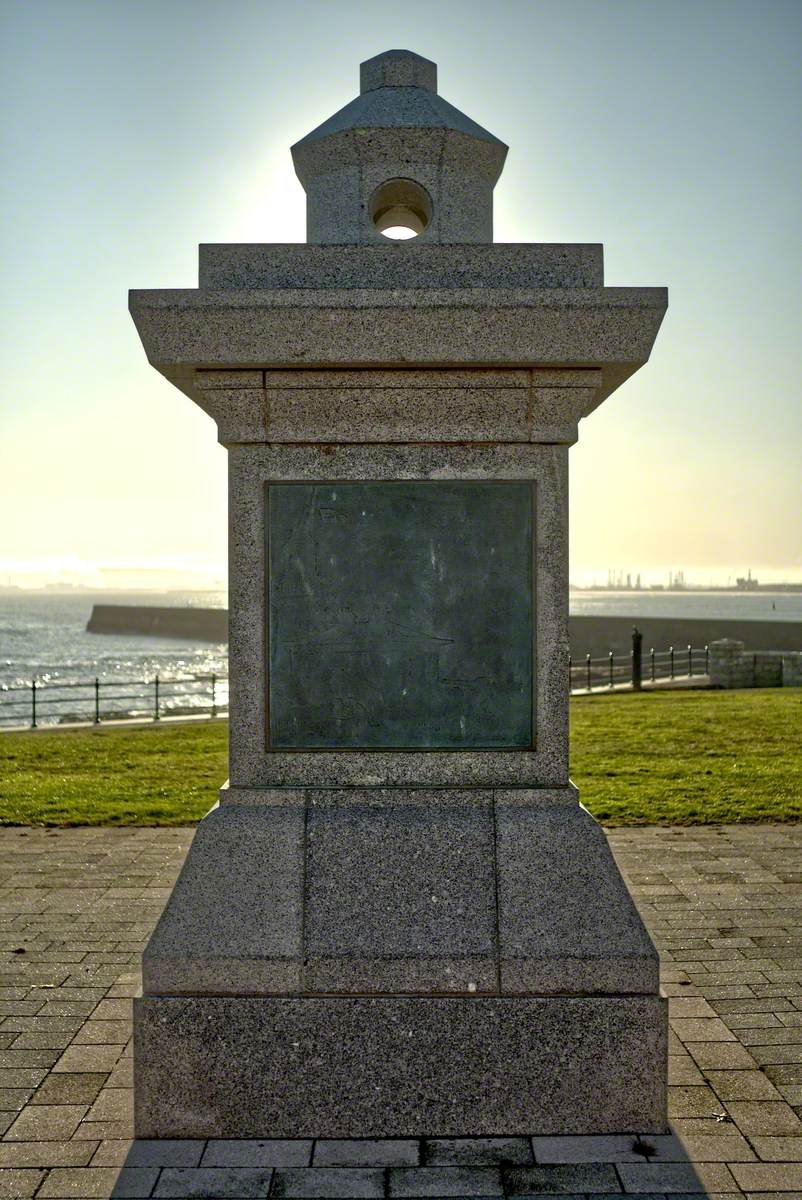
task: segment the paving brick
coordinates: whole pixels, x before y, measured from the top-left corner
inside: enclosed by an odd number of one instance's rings
[[[96,1144],[85,1142],[63,1141],[46,1141],[14,1142],[0,1142],[0,1171],[12,1167],[52,1167],[83,1166],[88,1165],[96,1149]]]
[[[461,1139],[425,1139],[422,1148],[422,1163],[426,1166],[447,1166],[454,1165],[477,1166],[510,1165],[532,1165],[534,1161],[531,1140],[526,1138],[465,1138]]]
[[[737,1187],[728,1167],[723,1163],[687,1163],[620,1164],[618,1171],[627,1193],[686,1193],[703,1192],[708,1194],[712,1192],[737,1194]]]
[[[99,1073],[111,1071],[120,1057],[124,1049],[122,1044],[115,1045],[89,1046],[69,1046],[55,1064],[53,1068],[54,1072],[77,1073]]]
[[[683,1139],[683,1144],[687,1157],[693,1162],[721,1162],[754,1161],[756,1156],[743,1136],[737,1132],[733,1132],[733,1126],[729,1125],[728,1131],[711,1135],[691,1135]]]
[[[31,1101],[33,1105],[44,1104],[56,1105],[69,1104],[92,1104],[108,1076],[102,1073],[70,1074],[58,1074],[51,1072],[34,1094]]]
[[[710,1088],[705,1086],[673,1086],[668,1088],[668,1111],[669,1117],[714,1117],[723,1112],[723,1106]]]
[[[623,1162],[641,1163],[652,1160],[667,1161],[684,1160],[687,1155],[680,1140],[673,1135],[663,1136],[647,1135],[640,1137],[628,1135],[567,1136],[535,1137],[531,1139],[537,1165],[553,1164]]]
[[[706,1080],[689,1055],[668,1055],[668,1085],[703,1085]]]
[[[86,1105],[69,1105],[43,1106],[28,1106],[18,1117],[5,1135],[7,1140],[29,1141],[38,1140],[57,1140],[70,1138],[77,1128],[87,1110]]]
[[[609,1164],[581,1164],[577,1164],[504,1169],[505,1194],[509,1196],[527,1196],[533,1194],[544,1194],[619,1193],[620,1189],[615,1169]]]
[[[420,1147],[418,1139],[319,1139],[315,1142],[312,1165],[316,1167],[373,1167],[396,1166],[418,1166],[420,1159]],[[300,1166],[304,1163],[286,1163],[274,1162],[275,1166]],[[284,1144],[291,1147],[298,1143],[289,1142]]]
[[[25,1169],[5,1169],[0,1172],[0,1197],[16,1200],[23,1200],[34,1196],[45,1173],[43,1170]]]
[[[802,1162],[802,1136],[757,1136],[753,1135],[751,1141],[758,1157],[763,1160],[774,1162]]]
[[[86,1115],[86,1121],[100,1121],[119,1120],[132,1122],[133,1118],[133,1095],[131,1090],[119,1088],[104,1088],[100,1092]]]
[[[784,1191],[802,1193],[802,1163],[771,1164],[767,1163],[744,1163],[742,1164],[733,1164],[732,1173],[738,1186],[748,1193],[760,1191]]]
[[[97,1197],[103,1200],[107,1197],[149,1197],[158,1175],[158,1169],[103,1167],[88,1167],[84,1168],[57,1168],[49,1173],[37,1196],[45,1198],[80,1198],[87,1200]]]
[[[739,1129],[748,1135],[755,1134],[761,1135],[784,1134],[802,1137],[802,1122],[785,1102],[727,1102],[726,1107]]]
[[[0,1090],[0,1111],[9,1111],[18,1112],[24,1108],[33,1094],[34,1088],[5,1088]]]
[[[91,1019],[85,1023],[75,1036],[74,1045],[100,1045],[124,1043],[131,1034],[131,1020],[99,1020]]]
[[[197,1167],[200,1163],[206,1144],[205,1140],[173,1139],[137,1139],[131,1143],[126,1159],[126,1165],[133,1167]],[[203,1165],[222,1166],[232,1165],[253,1166],[265,1165],[254,1162],[244,1162],[235,1164],[217,1163],[208,1163]]]
[[[696,1043],[690,1042],[684,1044],[687,1050],[701,1069],[756,1069],[756,1062],[746,1049],[736,1042],[708,1042]]]
[[[780,1094],[774,1085],[762,1071],[721,1071],[711,1070],[706,1073],[707,1081],[721,1100],[748,1101],[781,1100]]]
[[[121,1166],[126,1163],[132,1144],[131,1139],[121,1139],[117,1140],[106,1140],[99,1143],[90,1160],[90,1166]]]
[[[497,1167],[438,1166],[432,1167],[390,1168],[388,1175],[388,1196],[393,1197],[490,1197],[503,1196],[501,1170]]]

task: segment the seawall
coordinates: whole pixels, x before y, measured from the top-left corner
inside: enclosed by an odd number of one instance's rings
[[[667,650],[672,644],[678,651],[690,645],[698,649],[721,637],[742,641],[748,651],[773,650],[802,650],[802,622],[794,622],[700,618],[599,616],[570,616],[569,633],[572,659],[579,660],[589,652],[595,657],[612,651],[619,655],[630,651],[633,624],[643,633],[643,650],[646,655],[650,649]]]
[[[595,657],[607,654],[611,649],[616,654],[628,653],[631,648],[632,626],[636,625],[643,632],[643,652],[648,654],[649,649],[666,650],[672,645],[679,651],[690,645],[698,649],[714,640],[725,638],[740,640],[748,651],[787,651],[802,650],[802,622],[763,621],[703,618],[584,616],[576,615],[569,618],[571,655],[577,661],[589,652]],[[96,633],[123,633],[224,643],[228,637],[228,611],[221,608],[137,606],[101,604],[94,607],[86,630]]]
[[[224,643],[228,641],[228,611],[222,608],[179,607],[164,606],[100,604],[94,606],[86,627],[88,632],[104,634],[129,634]]]

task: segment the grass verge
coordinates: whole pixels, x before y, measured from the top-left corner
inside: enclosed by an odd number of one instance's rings
[[[582,801],[601,822],[621,825],[799,821],[802,815],[802,689],[769,689],[719,692],[696,690],[578,697],[571,701],[571,774],[580,789]],[[100,728],[0,735],[0,825],[181,825],[196,822],[215,801],[219,785],[226,778],[227,722],[178,725]]]

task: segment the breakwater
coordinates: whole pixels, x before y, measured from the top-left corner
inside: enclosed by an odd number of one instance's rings
[[[571,656],[577,661],[590,652],[594,657],[607,654],[611,650],[617,655],[629,653],[633,624],[643,632],[644,653],[650,649],[665,650],[672,645],[679,651],[689,644],[698,649],[717,639],[728,638],[740,640],[749,651],[787,651],[802,650],[802,622],[699,617],[693,618],[666,616],[638,617],[594,615],[572,615],[569,620]],[[95,604],[86,629],[93,633],[122,634],[196,640],[218,643],[226,643],[228,635],[228,614],[225,608],[102,604]]]
[[[672,646],[679,650],[691,645],[698,649],[715,640],[726,638],[740,640],[749,651],[774,650],[802,650],[802,622],[788,621],[671,617],[577,616],[569,617],[569,633],[572,659],[579,660],[589,652],[595,657],[612,651],[616,654],[625,654],[631,649],[633,624],[642,632],[644,654],[653,646],[656,650],[665,650]]]
[[[88,632],[100,634],[121,634],[195,640],[219,643],[227,642],[228,636],[228,611],[222,608],[102,604],[95,604],[86,627]]]

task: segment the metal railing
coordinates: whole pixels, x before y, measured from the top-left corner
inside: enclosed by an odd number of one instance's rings
[[[165,717],[208,715],[211,719],[228,711],[228,678],[226,674],[211,673],[202,675],[153,676],[147,679],[95,678],[82,681],[62,682],[57,679],[33,679],[30,683],[8,686],[0,685],[0,727],[54,725],[69,723],[100,724],[104,721],[143,718],[157,721]]]
[[[584,692],[628,686],[638,691],[645,682],[698,677],[709,674],[709,650],[707,645],[701,648],[672,646],[663,651],[656,651],[653,647],[644,653],[640,641],[641,636],[636,629],[633,633],[633,649],[628,653],[616,654],[611,650],[606,656],[594,657],[589,653],[582,659],[569,658],[569,678],[571,692]]]
[[[141,719],[159,720],[164,717],[201,716],[215,717],[228,712],[228,674],[211,673],[201,675],[153,676],[147,679],[95,678],[83,681],[61,682],[57,679],[33,679],[30,683],[8,686],[0,685],[0,728],[74,723],[97,724],[110,720]],[[634,629],[632,650],[628,653],[593,656],[589,653],[582,659],[569,659],[570,692],[581,692],[628,687],[637,690],[645,683],[669,679],[691,678],[709,674],[709,648],[671,647],[667,650],[643,652],[640,633]]]

